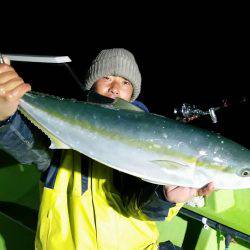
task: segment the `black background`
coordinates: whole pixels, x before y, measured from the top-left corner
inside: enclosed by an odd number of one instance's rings
[[[75,29],[63,23],[52,23],[49,33],[43,32],[46,28],[41,25],[32,30],[16,26],[15,31],[19,31],[13,36],[1,40],[1,53],[8,53],[33,54],[40,55],[68,56],[73,60],[69,64],[82,81],[91,62],[101,49],[124,47],[133,53],[138,63],[142,76],[142,90],[138,99],[144,103],[152,112],[174,118],[173,109],[185,102],[196,105],[204,110],[210,107],[222,106],[223,100],[227,100],[230,106],[217,112],[218,123],[213,124],[208,115],[191,122],[195,125],[217,132],[242,144],[249,147],[249,93],[248,89],[249,81],[249,39],[245,28],[236,23],[226,21],[212,24],[208,22],[200,24],[198,19],[191,22],[181,21],[177,26],[152,24],[147,27],[148,23],[140,23],[135,27],[117,28],[106,25],[104,28],[98,27],[79,26]],[[82,92],[78,85],[73,80],[63,66],[23,63],[13,63],[13,65],[26,82],[31,84],[33,90],[71,98],[81,99]],[[241,103],[243,96],[246,101]]]

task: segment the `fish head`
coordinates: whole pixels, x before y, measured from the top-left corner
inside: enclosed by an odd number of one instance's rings
[[[250,188],[250,151],[245,148],[237,148],[237,147],[230,151],[220,157],[217,156],[212,158],[212,162],[211,160],[210,165],[215,174],[214,181],[217,187],[223,189],[241,189]]]
[[[250,188],[250,154],[249,150],[244,150],[244,153],[239,155],[239,156],[238,160],[233,162],[232,165],[232,169],[234,169],[234,173],[232,181],[237,189],[244,188]]]

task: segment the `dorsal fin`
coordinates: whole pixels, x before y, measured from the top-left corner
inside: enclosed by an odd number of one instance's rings
[[[143,112],[145,111],[127,101],[120,98],[116,98],[115,100],[111,98],[103,96],[91,90],[88,94],[87,97],[87,101],[90,102],[98,104],[100,104],[105,107],[117,109],[123,109],[136,111]]]
[[[145,111],[129,102],[120,98],[116,98],[112,105],[114,108],[121,109],[132,110],[134,111],[145,112]]]

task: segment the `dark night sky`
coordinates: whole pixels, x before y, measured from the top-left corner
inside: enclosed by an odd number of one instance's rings
[[[120,47],[130,50],[135,56],[142,74],[142,90],[139,100],[143,101],[149,108],[151,112],[173,117],[173,109],[184,102],[194,104],[204,108],[221,105],[224,98],[233,103],[237,103],[242,96],[249,98],[249,91],[246,90],[249,83],[249,56],[248,41],[245,36],[240,34],[236,37],[229,32],[225,33],[219,30],[215,32],[210,31],[198,32],[186,30],[182,32],[177,30],[174,34],[165,32],[164,36],[159,36],[149,33],[141,39],[126,37],[111,37],[110,32],[97,38],[93,38],[77,34],[69,34],[65,40],[65,36],[56,36],[45,38],[41,36],[30,36],[21,42],[4,40],[1,46],[2,53],[12,53],[50,55],[68,55],[72,60],[71,66],[82,81],[91,61],[101,49]],[[49,66],[38,64],[15,63],[13,64],[24,79],[32,84],[33,90],[80,99],[80,88],[70,77],[62,66]],[[231,107],[217,112],[218,123],[213,125],[209,117],[200,118],[192,123],[215,131],[249,147],[248,136],[249,123],[247,118],[249,111],[249,100],[244,104],[235,104]]]

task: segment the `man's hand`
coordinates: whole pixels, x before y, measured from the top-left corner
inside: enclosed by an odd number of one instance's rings
[[[18,75],[14,69],[9,64],[8,65],[9,61],[5,56],[4,60],[6,63],[0,64],[0,121],[2,121],[14,114],[17,109],[19,102],[20,99],[26,92],[31,90],[31,86],[28,84],[24,83],[23,79]]]
[[[196,196],[207,196],[211,194],[214,190],[214,185],[212,181],[205,186],[199,189],[186,187],[176,186],[164,186],[164,194],[168,201],[175,203],[181,202],[185,202]]]

